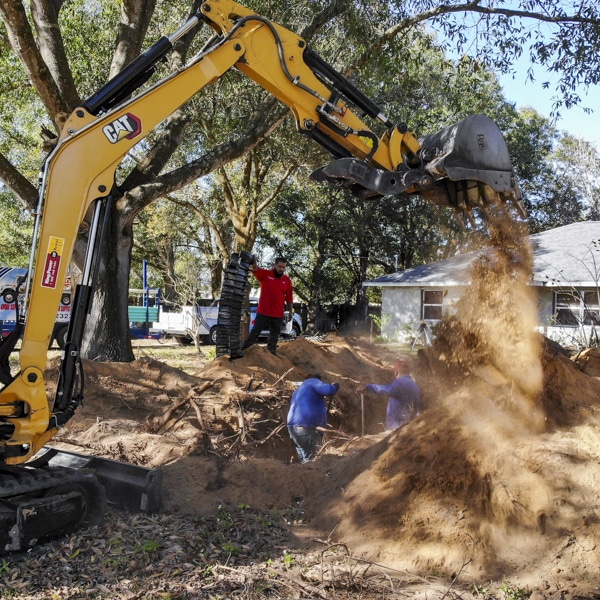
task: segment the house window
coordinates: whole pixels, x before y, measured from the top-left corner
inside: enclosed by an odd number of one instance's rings
[[[557,324],[565,326],[590,325],[600,325],[600,294],[596,291],[581,292],[575,291],[568,292],[555,292],[555,312]]]
[[[584,292],[584,314],[583,323],[586,325],[600,325],[600,316],[599,293],[598,291],[591,291],[589,292]]]
[[[421,309],[422,319],[428,321],[438,321],[442,319],[443,307],[443,300],[444,292],[439,290],[422,290],[421,301],[422,308]]]

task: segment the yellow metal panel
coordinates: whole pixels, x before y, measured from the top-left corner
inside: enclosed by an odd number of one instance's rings
[[[17,429],[7,445],[28,444],[33,448],[40,448],[51,436],[47,431],[50,413],[42,374],[45,369],[50,338],[79,227],[93,201],[108,194],[113,186],[115,169],[126,153],[146,135],[196,93],[217,79],[237,61],[243,52],[243,45],[238,42],[228,42],[215,50],[207,57],[168,78],[123,106],[98,118],[93,118],[83,109],[77,108],[67,122],[67,133],[63,135],[48,162],[46,177],[46,198],[40,231],[33,283],[29,300],[27,321],[20,353],[21,374],[0,393],[0,406],[21,400],[29,406],[28,415],[11,420]],[[25,461],[27,457],[14,457],[6,461],[14,463]]]

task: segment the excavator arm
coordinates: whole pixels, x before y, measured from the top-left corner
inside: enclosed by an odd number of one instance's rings
[[[478,115],[419,142],[404,124],[394,124],[380,108],[308,47],[301,37],[231,0],[206,0],[198,13],[171,36],[162,38],[69,115],[54,150],[47,156],[42,173],[34,241],[21,323],[24,328],[17,374],[4,373],[3,381],[9,381],[0,392],[0,463],[12,468],[31,459],[73,415],[84,395],[80,351],[84,326],[93,293],[102,242],[115,191],[115,170],[128,151],[184,103],[233,67],[240,70],[291,109],[299,131],[308,135],[332,154],[335,160],[313,174],[314,179],[347,187],[360,197],[418,193],[438,204],[449,205],[460,211],[495,200],[518,200],[518,192],[501,132],[488,118]],[[72,303],[72,313],[54,401],[48,399],[44,377],[49,343],[68,265],[83,220],[89,225],[89,243],[81,280]],[[203,22],[216,32],[198,55],[171,75],[135,95],[177,40]],[[4,364],[17,339],[0,347],[0,364]],[[371,118],[384,133],[377,135],[362,119]]]

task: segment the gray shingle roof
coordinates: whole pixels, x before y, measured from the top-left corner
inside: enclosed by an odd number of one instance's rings
[[[561,287],[569,286],[580,287],[596,287],[600,281],[600,221],[585,221],[564,226],[529,236],[534,250],[534,264],[532,284],[538,286]],[[365,282],[364,286],[397,287],[417,286],[422,287],[449,287],[468,284],[469,278],[469,266],[478,253],[471,252],[444,260],[387,275]]]

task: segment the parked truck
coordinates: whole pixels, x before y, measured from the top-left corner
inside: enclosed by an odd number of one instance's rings
[[[161,338],[172,338],[182,344],[189,344],[198,339],[200,343],[215,345],[217,340],[219,303],[218,299],[207,306],[185,306],[179,311],[172,312],[161,311],[158,321],[153,323],[149,331],[150,335],[157,336]],[[294,312],[293,319],[286,322],[282,327],[281,336],[288,339],[293,339],[300,335],[305,328],[302,316],[299,312]],[[250,328],[254,326],[258,303],[258,298],[251,297],[249,302]],[[264,330],[260,336],[268,336],[268,330]]]
[[[130,299],[135,298],[128,307],[131,334],[133,339],[140,339],[158,337],[150,332],[151,324],[160,318],[160,289],[153,288],[129,289]],[[25,292],[24,285],[17,282],[25,280],[27,269],[15,267],[0,267],[0,334],[2,338],[7,337],[14,329],[17,323],[17,309],[16,302]],[[63,350],[65,346],[67,331],[71,316],[71,306],[72,286],[71,277],[67,275],[57,312],[56,319],[50,343],[51,347],[55,343]]]

